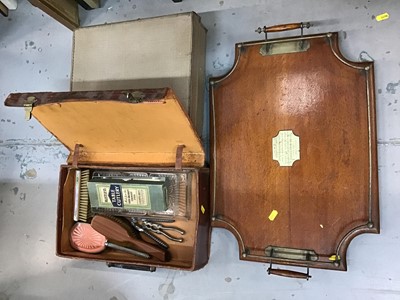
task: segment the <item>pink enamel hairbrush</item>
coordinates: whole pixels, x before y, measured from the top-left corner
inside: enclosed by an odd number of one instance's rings
[[[77,222],[72,228],[70,234],[70,242],[72,247],[77,250],[82,252],[91,253],[100,253],[107,247],[117,250],[125,252],[137,256],[144,258],[150,258],[149,254],[129,248],[118,245],[107,241],[106,237],[95,230],[90,224]]]
[[[163,249],[160,248],[155,245],[146,242],[137,237],[128,225],[123,222],[123,220],[112,216],[95,215],[92,219],[91,226],[97,231],[104,235],[108,238],[116,242],[133,244],[132,245],[136,248],[149,254],[153,257],[161,261],[167,261],[167,252]]]

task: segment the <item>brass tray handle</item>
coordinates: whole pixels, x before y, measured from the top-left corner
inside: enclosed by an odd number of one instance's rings
[[[301,37],[303,34],[303,28],[310,28],[312,23],[308,22],[301,22],[299,23],[292,23],[276,25],[267,27],[265,25],[263,28],[259,27],[255,30],[255,32],[260,33],[264,32],[265,34],[265,38],[267,41],[267,33],[272,32],[278,32],[292,30],[297,29],[301,29]]]
[[[303,25],[303,23],[290,23],[288,24],[283,24],[266,27],[265,26],[263,32],[275,32],[292,30],[297,29],[301,29]]]
[[[309,279],[313,276],[309,275],[309,268],[307,268],[307,273],[305,273],[289,270],[280,269],[276,269],[272,268],[272,264],[271,264],[267,271],[268,275],[273,275],[286,277],[293,278],[309,280]]]

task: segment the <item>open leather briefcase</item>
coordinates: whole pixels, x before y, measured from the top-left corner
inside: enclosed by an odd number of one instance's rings
[[[62,165],[60,171],[57,222],[57,255],[64,257],[106,261],[109,265],[154,271],[156,266],[186,270],[194,270],[206,265],[209,255],[210,215],[209,202],[209,169],[204,167],[204,150],[191,122],[170,88],[120,91],[109,91],[11,94],[4,103],[8,106],[25,106],[27,120],[32,115],[71,151],[66,165]],[[100,237],[92,232],[92,228],[101,233]],[[96,187],[91,192],[90,185]]]
[[[337,270],[346,270],[346,251],[352,239],[361,233],[379,233],[379,221],[375,110],[373,62],[352,62],[343,57],[339,50],[337,33],[322,34],[276,39],[236,44],[236,55],[234,67],[222,77],[210,79],[211,137],[211,186],[212,226],[225,228],[234,234],[239,244],[240,259],[271,264],[268,273],[278,275],[309,279],[308,267]],[[310,24],[296,23],[257,29],[265,33],[302,28]],[[307,267],[307,273],[273,268],[272,264],[277,264]]]

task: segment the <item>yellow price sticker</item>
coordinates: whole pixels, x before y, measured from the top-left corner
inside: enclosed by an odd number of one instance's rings
[[[377,16],[376,16],[375,20],[376,18],[376,21],[381,21],[385,20],[389,18],[389,14],[388,13],[385,13],[381,14]]]
[[[340,260],[340,256],[338,255],[339,256],[333,255],[329,257],[329,260],[332,261],[336,261]]]
[[[205,210],[206,211],[203,205],[201,205],[201,210],[202,214],[205,214]]]
[[[268,218],[270,221],[274,221],[274,220],[278,214],[278,211],[274,210],[273,209]]]

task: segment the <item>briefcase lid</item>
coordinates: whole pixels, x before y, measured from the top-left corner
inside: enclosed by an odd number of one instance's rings
[[[24,106],[28,119],[32,115],[63,144],[71,151],[67,163],[72,163],[79,149],[79,157],[75,158],[81,164],[95,164],[155,166],[173,166],[178,162],[183,166],[199,167],[204,165],[204,152],[201,142],[190,121],[172,90],[168,88],[160,89],[148,89],[117,91],[66,92],[56,93],[49,92],[41,93],[15,93],[8,96],[5,102],[6,106]]]

